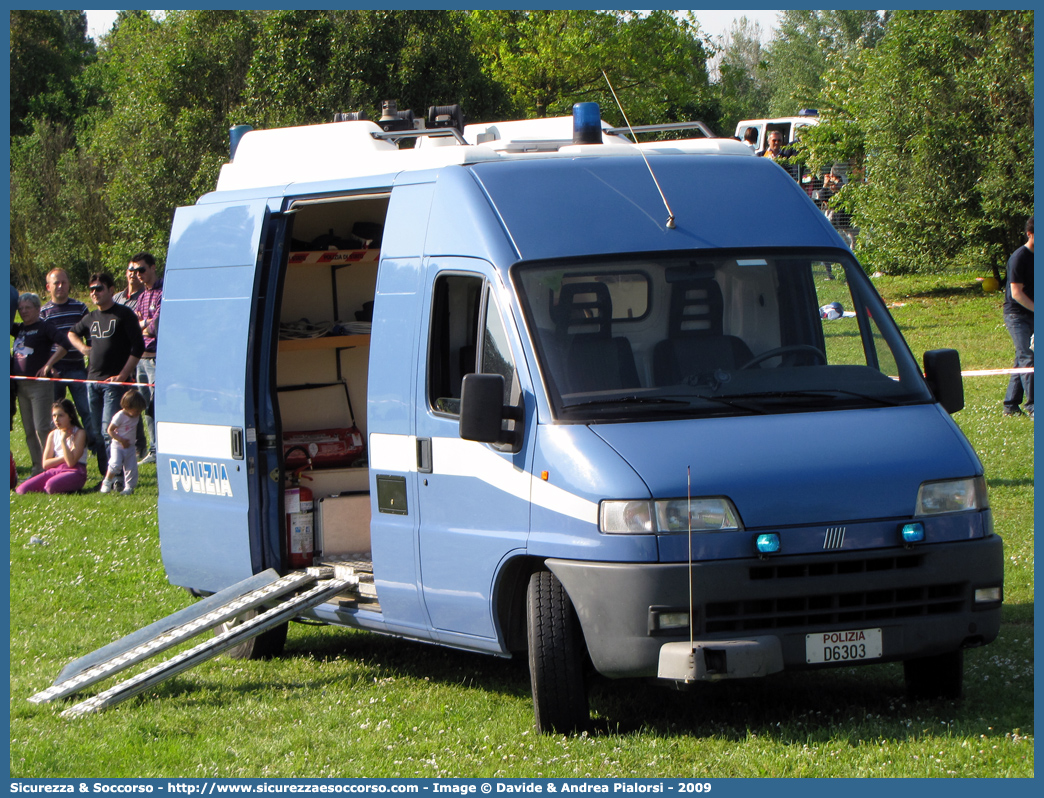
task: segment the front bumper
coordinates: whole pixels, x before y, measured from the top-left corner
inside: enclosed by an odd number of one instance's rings
[[[779,637],[768,635],[739,640],[679,642],[666,643],[659,649],[658,677],[676,682],[715,681],[724,679],[761,677],[784,670],[782,647]]]
[[[999,634],[1001,601],[975,603],[975,590],[1003,585],[1003,543],[993,535],[982,539],[906,548],[692,563],[691,636],[696,648],[713,650],[712,660],[692,653],[689,628],[660,629],[657,618],[689,612],[689,570],[685,563],[654,564],[589,562],[551,559],[546,564],[562,583],[576,608],[595,669],[609,677],[655,677],[683,680],[733,678],[763,675],[779,670],[832,666],[806,662],[806,635],[817,632],[874,628],[882,629],[882,657],[839,664],[870,664],[926,656],[989,643]],[[735,666],[718,666],[720,649]],[[661,672],[661,648],[668,663]]]

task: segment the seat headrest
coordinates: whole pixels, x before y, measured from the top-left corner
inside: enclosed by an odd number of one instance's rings
[[[557,305],[553,309],[556,331],[559,335],[574,334],[597,334],[607,336],[611,336],[612,302],[608,287],[603,283],[595,282],[565,283],[561,289]]]
[[[700,279],[675,284],[672,291],[669,318],[669,338],[705,335],[721,335],[723,331],[723,299],[720,287],[714,279]]]

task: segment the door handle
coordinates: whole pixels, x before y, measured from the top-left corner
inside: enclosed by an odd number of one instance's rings
[[[240,428],[232,428],[231,433],[231,450],[232,458],[239,460],[244,459],[244,441],[243,430]]]
[[[417,438],[417,465],[419,473],[432,473],[432,463],[431,438]]]

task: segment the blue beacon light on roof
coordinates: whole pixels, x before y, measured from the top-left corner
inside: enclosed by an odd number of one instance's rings
[[[573,144],[602,144],[602,134],[599,103],[593,102],[582,102],[573,105]]]

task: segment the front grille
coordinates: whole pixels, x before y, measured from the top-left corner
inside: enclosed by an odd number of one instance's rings
[[[750,580],[763,580],[845,575],[864,573],[875,573],[919,567],[923,561],[923,554],[906,554],[897,556],[854,558],[809,562],[798,564],[770,564],[755,566],[749,569]]]
[[[893,619],[940,615],[960,612],[964,608],[964,583],[947,584],[858,591],[708,603],[705,608],[705,632],[711,633],[790,629],[823,624],[878,622]]]

